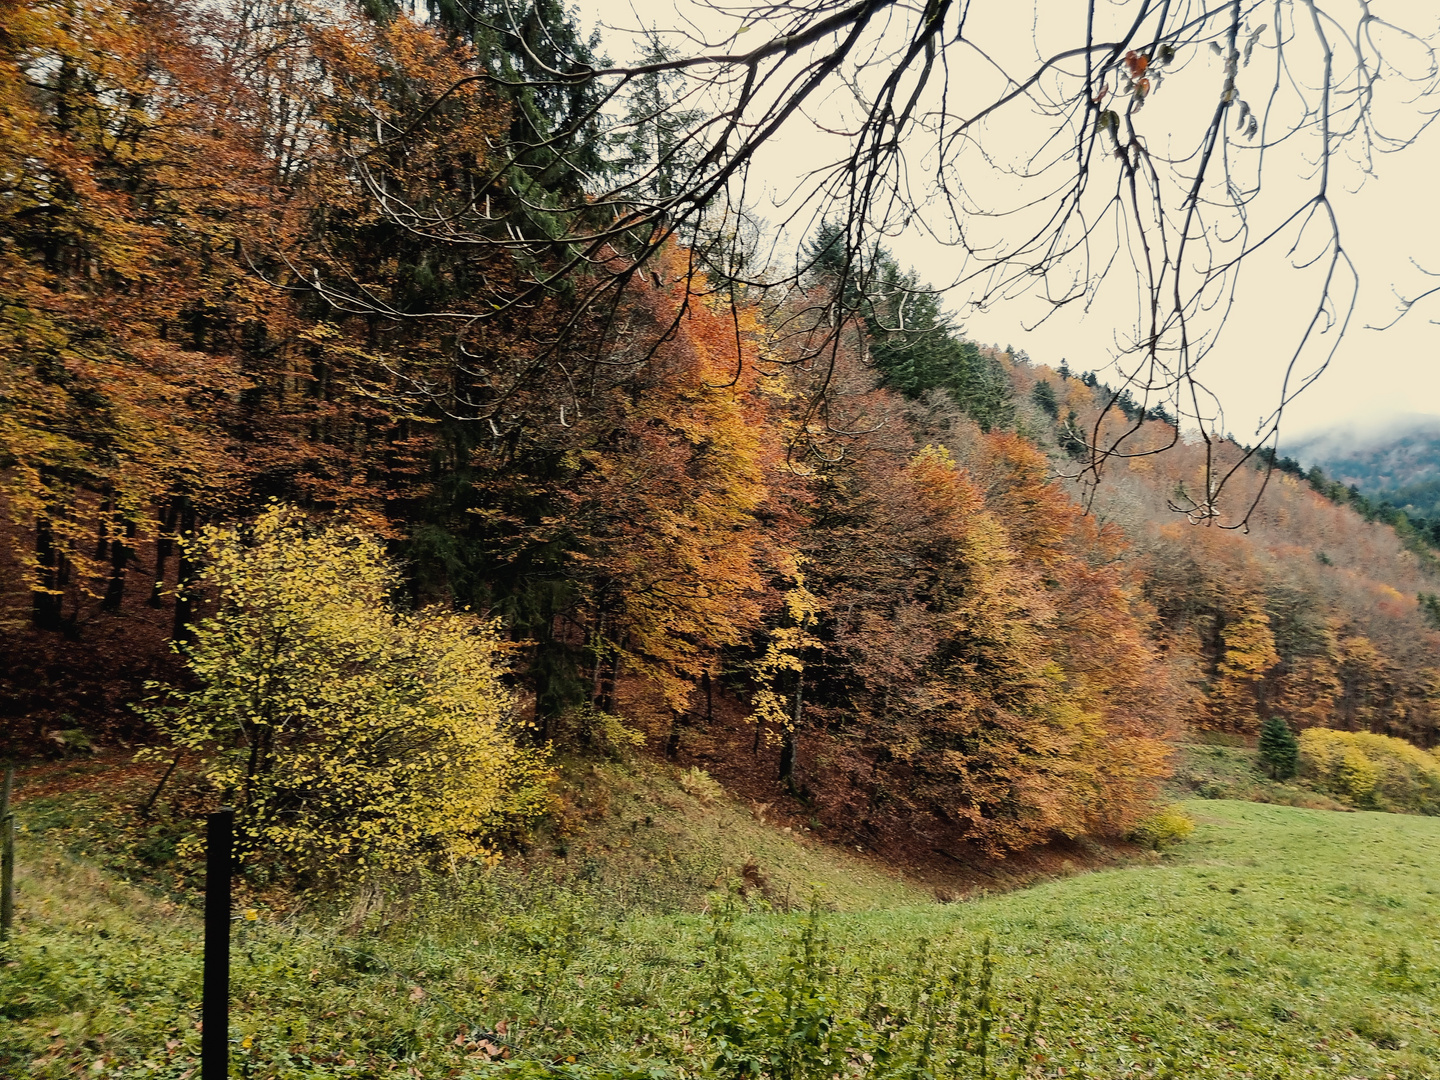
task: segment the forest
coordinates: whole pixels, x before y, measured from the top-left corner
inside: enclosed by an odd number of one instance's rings
[[[771,291],[727,274],[699,232],[627,276],[601,241],[582,260],[604,278],[604,304],[584,303],[586,277],[555,272],[575,251],[544,208],[594,175],[668,162],[662,120],[626,144],[596,136],[583,161],[532,136],[559,115],[585,115],[584,89],[471,78],[539,55],[439,7],[428,21],[385,8],[315,11],[288,0],[216,5],[120,0],[75,5],[28,0],[5,8],[0,256],[4,389],[0,419],[5,749],[16,755],[137,744],[196,781],[166,794],[183,817],[223,796],[239,802],[252,852],[304,876],[408,858],[475,858],[499,851],[545,810],[548,760],[633,749],[773,786],[851,843],[964,847],[994,858],[1070,836],[1122,837],[1150,812],[1177,733],[1190,727],[1253,737],[1265,722],[1395,736],[1427,749],[1440,741],[1440,613],[1430,535],[1326,479],[1229,441],[1202,447],[1163,406],[1144,407],[1095,377],[966,338],[923,281],[876,247],[860,294],[841,270],[843,228],[825,221],[807,241],[800,285]],[[1237,507],[1260,499],[1243,530],[1190,513],[1218,453]],[[476,219],[505,244],[428,233],[394,208]],[[536,41],[583,52],[588,46],[560,8],[536,6]],[[1081,475],[1094,447],[1123,442],[1097,486]],[[518,145],[531,156],[496,182],[495,147]],[[665,90],[659,74],[635,90],[632,109]]]
[[[0,927],[0,1075],[49,1080],[194,1080],[206,1039],[233,1080],[906,1080],[1014,1077],[1437,1077],[1440,944],[1432,930],[1440,820],[1440,524],[1422,499],[1390,503],[1287,456],[1272,427],[1247,446],[1183,403],[1194,377],[1150,338],[1149,382],[973,340],[931,274],[906,267],[865,205],[830,202],[781,258],[729,184],[776,105],[763,87],[795,55],[825,75],[825,32],[852,45],[880,3],[794,5],[818,61],[786,36],[741,55],[740,105],[710,113],[659,34],[623,69],[557,0],[400,5],[383,0],[0,0],[0,764]],[[1220,56],[1226,95],[1261,37],[1228,2],[1176,31],[1163,4],[1149,52],[1117,46],[1076,99],[1109,168],[1140,169],[1133,117],[1181,51]],[[233,899],[202,931],[208,816],[234,809]],[[228,1032],[204,1035],[210,923],[228,952]],[[927,5],[903,62],[930,65],[950,4]]]

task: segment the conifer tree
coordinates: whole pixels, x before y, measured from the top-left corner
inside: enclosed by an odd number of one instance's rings
[[[910,398],[919,398],[936,389],[945,391],[986,432],[1007,427],[1014,421],[1015,410],[1010,379],[999,361],[962,336],[961,329],[942,308],[939,294],[911,271],[903,271],[889,252],[877,246],[862,265],[845,266],[846,238],[844,227],[827,219],[801,251],[802,260],[818,277],[845,281],[833,300],[843,317],[855,316],[863,321],[874,366],[882,375],[884,385]]]
[[[1277,715],[1271,715],[1265,720],[1260,733],[1258,746],[1260,759],[1270,776],[1277,780],[1288,780],[1296,774],[1298,767],[1298,742],[1285,721]]]

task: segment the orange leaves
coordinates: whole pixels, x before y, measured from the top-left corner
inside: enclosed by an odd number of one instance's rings
[[[1138,110],[1152,89],[1151,64],[1150,57],[1134,50],[1127,50],[1121,62],[1126,76],[1122,78],[1122,83],[1128,83],[1128,89],[1134,98],[1134,109]],[[1156,70],[1153,74],[1154,84],[1157,86],[1162,74],[1158,71],[1166,56],[1164,50],[1155,65]],[[1097,97],[1097,106],[1101,98]],[[1124,90],[1125,86],[1116,89]]]
[[[9,492],[17,507],[66,503],[69,485],[111,488],[127,515],[141,513],[152,497],[179,481],[196,490],[221,489],[234,467],[215,435],[214,402],[239,389],[234,365],[201,353],[197,332],[182,325],[194,313],[207,322],[234,304],[236,274],[229,256],[232,214],[258,202],[244,187],[265,170],[223,117],[229,81],[191,37],[194,17],[181,6],[106,1],[78,6],[23,5],[0,46],[0,91],[6,123],[0,129],[0,170],[7,178],[7,197],[0,206],[0,302],[10,314],[0,326],[0,369],[18,410],[0,434],[4,455],[20,464],[6,479],[25,488]],[[23,90],[27,78],[45,82],[44,96]]]
[[[1022,848],[1062,833],[1121,831],[1144,810],[1165,765],[1166,708],[1152,699],[1167,679],[1146,635],[1146,615],[1115,556],[1122,543],[1113,529],[1099,529],[1048,477],[1049,461],[1035,445],[1015,434],[970,432],[956,441],[969,444],[963,468],[954,450],[931,443],[898,462],[877,437],[847,447],[853,457],[821,472],[815,524],[802,538],[815,563],[809,579],[827,618],[825,667],[846,691],[839,709],[847,732],[874,749],[873,774],[885,793],[889,824],[871,818],[871,828],[918,826],[950,832],[994,853]],[[839,692],[820,684],[811,697]]]
[[[1063,556],[1065,542],[1082,516],[1080,508],[1049,478],[1050,462],[1035,444],[1014,433],[998,432],[985,437],[976,474],[986,493],[986,501],[1004,521],[1022,558],[1050,566]]]
[[[983,509],[985,501],[968,476],[961,472],[951,452],[942,446],[926,445],[909,463],[907,471],[927,509],[934,515],[933,525],[946,539],[959,540],[968,535],[971,516]]]
[[[610,391],[587,402],[575,434],[582,466],[577,482],[577,514],[595,572],[613,588],[614,606],[606,631],[634,669],[650,677],[675,709],[683,709],[689,692],[717,649],[739,643],[759,622],[762,583],[759,567],[764,538],[755,514],[768,499],[767,473],[782,457],[777,434],[755,384],[753,353],[736,358],[735,324],[701,300],[690,298],[688,309],[650,359]],[[661,290],[646,290],[635,298],[636,315],[666,326],[684,299],[683,253],[667,252],[662,255],[663,279],[680,283]],[[741,348],[754,348],[747,333],[742,333]]]

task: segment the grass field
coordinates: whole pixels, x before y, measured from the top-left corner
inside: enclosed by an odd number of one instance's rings
[[[502,874],[353,897],[348,908],[305,918],[240,920],[237,928],[234,1023],[237,1077],[744,1075],[748,1069],[787,1078],[1011,1075],[1059,1076],[1440,1077],[1440,820],[1200,799],[1186,805],[1200,826],[1191,840],[1152,864],[1082,875],[968,903],[917,903],[877,881],[851,899],[901,901],[897,906],[825,913],[817,919],[753,909],[717,916],[626,913],[580,882],[548,887]],[[0,1076],[180,1078],[195,1066],[199,955],[195,914],[137,889],[32,831],[21,868],[23,930],[0,969]],[[1039,1000],[1038,1028],[1028,1037],[1027,1010]],[[987,988],[987,940],[996,973]]]

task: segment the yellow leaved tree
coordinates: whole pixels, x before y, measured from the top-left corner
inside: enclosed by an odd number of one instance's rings
[[[389,601],[399,583],[377,539],[344,524],[314,525],[294,509],[273,505],[247,527],[205,529],[194,542],[206,567],[200,584],[218,599],[217,612],[199,623],[185,652],[197,688],[169,689],[165,701],[142,710],[179,746],[200,751],[207,780],[236,808],[241,858],[267,857],[297,876],[316,877],[352,870],[404,870],[491,855],[490,837],[499,825],[539,812],[548,775],[541,755],[516,744],[512,696],[503,683],[503,647],[492,624],[462,612],[400,612]]]
[[[1265,676],[1280,661],[1269,619],[1259,597],[1245,595],[1235,604],[1236,609],[1220,632],[1223,650],[1218,660],[1216,678],[1211,689],[1210,710],[1217,726],[1248,734],[1258,730],[1260,722],[1257,710],[1258,695]]]

